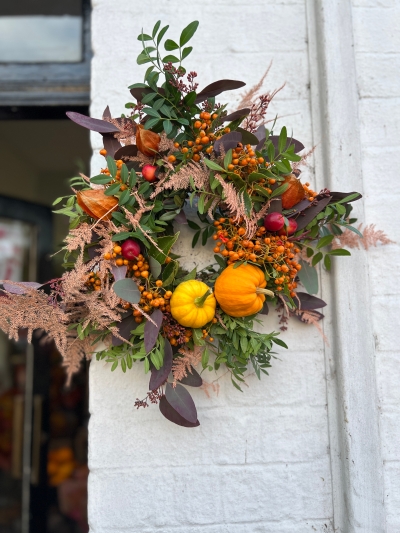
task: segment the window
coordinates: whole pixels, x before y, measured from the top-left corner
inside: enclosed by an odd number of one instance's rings
[[[91,57],[90,42],[90,0],[11,0],[0,2],[0,98],[2,105],[15,106],[44,105],[88,105],[89,97],[90,61]]]
[[[80,0],[42,0],[34,2],[30,0],[21,0],[17,3],[10,2],[0,8],[0,62],[32,63],[37,62],[82,62],[82,34],[83,30],[82,7]]]

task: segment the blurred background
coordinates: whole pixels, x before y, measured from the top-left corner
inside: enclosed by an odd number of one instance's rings
[[[52,214],[51,205],[55,198],[69,193],[68,179],[81,172],[88,173],[91,154],[88,130],[78,127],[68,120],[65,114],[67,110],[88,114],[90,74],[90,3],[85,0],[18,0],[14,2],[2,2],[0,8],[0,150],[2,163],[0,173],[0,279],[46,281],[61,274],[62,253],[52,256],[62,245],[63,238],[67,232],[67,217]],[[27,345],[23,331],[18,342],[9,341],[0,331],[0,533],[83,533],[87,531],[87,441],[88,403],[86,367],[76,376],[71,386],[65,388],[65,375],[58,352],[39,331],[32,345]]]

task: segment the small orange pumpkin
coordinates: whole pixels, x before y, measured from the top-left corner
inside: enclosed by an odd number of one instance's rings
[[[197,280],[189,280],[179,284],[173,293],[170,301],[171,311],[172,315],[178,323],[186,327],[193,328],[198,328],[202,327],[212,320],[215,314],[216,302],[215,298],[208,286],[204,282]]]
[[[228,266],[217,279],[215,283],[214,292],[216,298],[222,310],[230,316],[239,317],[249,316],[257,313],[262,309],[265,299],[265,295],[274,296],[273,292],[265,288],[266,282],[263,271],[259,268],[250,264],[245,264],[236,268],[232,265]]]
[[[305,198],[305,192],[301,183],[299,179],[292,174],[285,178],[283,184],[288,183],[288,187],[282,195],[282,205],[283,209],[289,209]]]

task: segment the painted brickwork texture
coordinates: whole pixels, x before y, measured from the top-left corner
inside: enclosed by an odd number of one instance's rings
[[[400,192],[395,185],[398,175],[397,165],[400,155],[400,35],[398,30],[400,22],[400,2],[396,0],[353,0],[354,40],[358,83],[360,123],[362,149],[366,223],[373,224],[384,230],[395,243],[381,248],[372,248],[369,252],[369,264],[372,299],[372,312],[376,354],[378,392],[380,397],[382,449],[384,463],[385,503],[387,526],[387,533],[398,533],[400,529],[400,352],[398,336],[398,328],[400,312],[400,290],[397,282],[398,276],[397,261],[400,249],[400,222],[399,210]]]
[[[210,390],[209,397],[201,389],[193,392],[202,426],[186,430],[164,420],[156,407],[137,411],[133,408],[134,400],[145,396],[148,382],[139,367],[125,374],[118,370],[112,374],[107,364],[92,362],[90,374],[90,442],[89,519],[92,533],[313,533],[333,533],[331,484],[324,351],[323,342],[317,330],[295,323],[282,336],[291,348],[281,352],[270,373],[259,382],[254,375],[248,377],[249,388],[242,393],[233,388],[226,376],[219,379],[219,395]],[[270,117],[285,115],[277,125],[287,125],[306,146],[313,146],[311,121],[305,1],[264,1],[206,0],[194,11],[179,0],[136,2],[120,0],[117,8],[113,0],[93,0],[92,116],[99,117],[107,103],[113,114],[120,114],[130,97],[127,86],[142,79],[143,69],[135,64],[141,44],[135,39],[141,28],[151,28],[157,19],[170,24],[170,37],[175,38],[182,27],[195,18],[201,21],[188,67],[198,71],[200,88],[219,78],[241,79],[254,86],[273,59],[273,65],[264,86],[267,91],[288,82],[271,106]],[[367,223],[375,223],[399,243],[399,231],[395,226],[397,192],[386,193],[395,179],[399,121],[399,92],[392,63],[399,60],[393,21],[399,10],[394,1],[354,0],[354,12],[365,181]],[[397,245],[389,245],[383,250],[370,250],[374,327],[377,349],[377,367],[381,398],[388,518],[388,533],[399,531],[400,482],[398,474],[399,440],[392,437],[399,432],[399,355],[396,351],[396,330],[390,328],[390,318],[400,311],[395,269]],[[188,231],[184,227],[179,251],[186,257],[188,267],[195,263],[203,266],[212,262],[212,252],[198,247],[193,252],[187,244]],[[264,318],[264,330],[278,329],[278,318],[274,315]],[[233,111],[239,95],[225,93]],[[99,134],[91,136],[95,153],[100,147]],[[311,164],[304,174],[311,183],[315,183]],[[93,156],[93,169],[96,173],[103,159]],[[216,377],[205,376],[210,382]]]

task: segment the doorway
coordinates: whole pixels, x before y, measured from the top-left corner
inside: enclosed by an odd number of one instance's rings
[[[39,331],[35,333],[32,345],[27,344],[25,331],[20,331],[19,341],[11,341],[0,333],[0,532],[5,533],[84,533],[88,532],[86,506],[87,476],[87,434],[88,412],[87,370],[84,365],[69,387],[65,387],[65,376],[60,355],[44,333]],[[80,172],[88,173],[91,154],[89,132],[67,120],[65,113],[66,109],[88,114],[86,106],[9,106],[0,108],[0,145],[2,149],[2,168],[0,172],[0,278],[18,281],[47,281],[62,274],[62,253],[54,253],[61,249],[63,239],[68,231],[68,219],[52,213],[51,205],[55,198],[69,193],[68,180]]]

